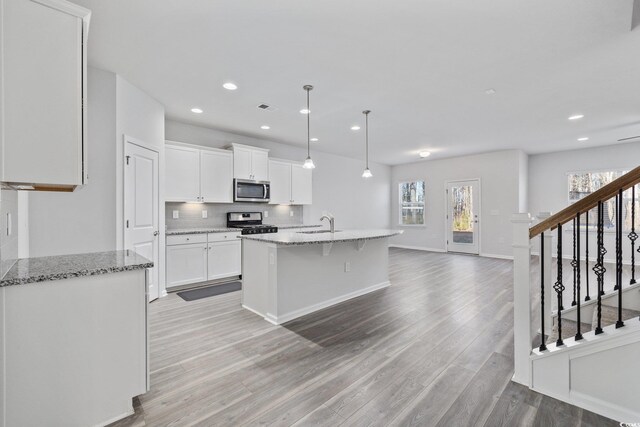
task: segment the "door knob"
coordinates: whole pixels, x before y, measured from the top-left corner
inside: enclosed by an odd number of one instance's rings
[[[159,231],[155,230],[157,231],[154,231],[153,235],[156,236],[160,235],[159,234]]]

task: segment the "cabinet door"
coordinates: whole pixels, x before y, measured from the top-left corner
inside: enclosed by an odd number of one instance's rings
[[[252,169],[253,179],[259,181],[269,181],[269,164],[268,153],[263,151],[259,151],[255,150],[257,151],[252,151]]]
[[[207,243],[176,245],[166,247],[166,278],[167,288],[195,283],[202,282],[207,280]]]
[[[234,178],[241,179],[252,179],[252,171],[251,167],[252,159],[252,151],[250,150],[239,148],[235,148],[233,151],[233,166],[234,164],[233,174]]]
[[[241,274],[241,241],[218,242],[209,243],[208,252],[208,280],[211,280],[236,276]]]
[[[206,202],[229,203],[233,203],[233,153],[200,151],[200,193],[201,201]]]
[[[303,168],[302,165],[292,164],[291,167],[291,192],[292,204],[300,205],[311,204],[312,202],[312,170]]]
[[[168,146],[165,147],[165,201],[175,201],[192,202],[199,201],[200,193],[200,154],[199,150],[186,147]]]
[[[271,189],[270,204],[291,204],[291,163],[276,161],[269,161],[269,168]]]
[[[84,183],[84,160],[85,150],[83,134],[85,78],[85,65],[83,55],[84,24],[81,15],[90,11],[79,7],[60,3],[10,0],[4,2],[4,9],[0,16],[2,23],[1,69],[4,89],[2,111],[4,128],[2,182],[30,183],[71,188]]]

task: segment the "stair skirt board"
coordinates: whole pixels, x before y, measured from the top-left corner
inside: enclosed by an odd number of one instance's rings
[[[548,351],[541,352],[537,349],[533,351],[530,357],[531,381],[530,388],[535,391],[619,421],[640,423],[640,394],[637,390],[640,383],[640,370],[635,368],[637,364],[637,358],[640,353],[640,321],[636,318],[628,321],[625,327],[616,330],[615,325],[604,327],[604,333],[596,336],[593,332],[584,333],[584,340],[576,342],[573,338],[564,340],[566,345],[557,348],[554,344],[548,345]]]

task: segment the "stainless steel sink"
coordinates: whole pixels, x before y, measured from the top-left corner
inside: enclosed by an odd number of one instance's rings
[[[314,234],[327,233],[331,233],[331,231],[329,230],[314,230],[312,231],[299,231],[296,233],[307,234]],[[342,230],[336,230],[333,232],[339,232]]]

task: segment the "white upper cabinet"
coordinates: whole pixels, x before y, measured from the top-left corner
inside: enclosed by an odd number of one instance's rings
[[[303,168],[301,164],[283,160],[269,160],[269,166],[271,189],[270,204],[284,204],[303,205],[312,203],[312,170]]]
[[[233,154],[225,150],[211,151],[204,150],[200,152],[200,201],[205,202],[230,203],[233,202]]]
[[[165,201],[233,203],[233,154],[227,150],[212,149],[204,148],[200,149],[193,146],[171,142],[165,146]]]
[[[268,150],[239,144],[233,144],[229,147],[233,152],[233,174],[234,178],[239,179],[262,181],[269,181],[269,167]]]
[[[66,1],[56,0],[3,0],[0,69],[4,101],[1,113],[3,157],[0,169],[1,181],[14,186],[25,185],[41,190],[51,189],[72,191],[76,186],[83,185],[87,181],[86,112],[86,44],[90,11]]]
[[[165,200],[172,201],[192,202],[200,200],[200,151],[197,149],[186,147],[165,145]]]
[[[300,164],[292,163],[291,168],[291,194],[292,204],[303,205],[312,204],[312,169],[306,169]]]
[[[270,160],[269,164],[271,192],[270,197],[270,204],[291,204],[291,163],[277,160]]]

